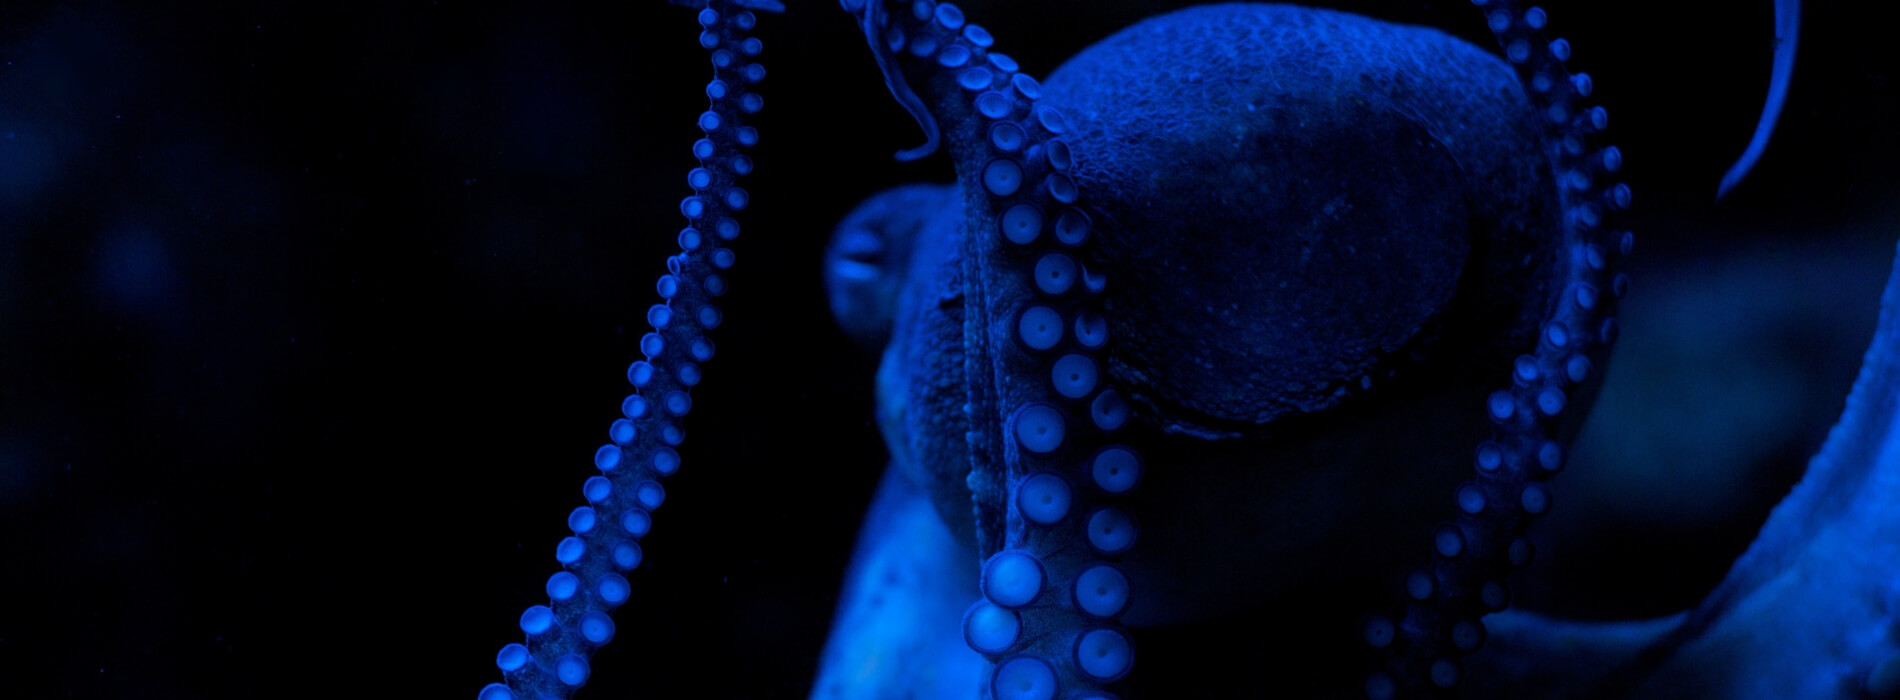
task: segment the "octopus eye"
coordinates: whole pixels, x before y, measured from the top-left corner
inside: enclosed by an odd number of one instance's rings
[[[888,338],[895,308],[892,300],[898,276],[891,269],[892,251],[879,223],[848,222],[835,233],[825,260],[825,277],[833,315],[851,336],[866,348],[880,348]]]
[[[914,251],[921,241],[940,241],[954,229],[962,210],[960,197],[955,185],[909,184],[873,194],[846,215],[834,230],[823,259],[825,283],[833,316],[840,326],[866,349],[880,350],[891,337],[899,300],[903,296]]]
[[[859,229],[843,233],[836,244],[834,267],[835,274],[845,279],[864,280],[874,279],[880,275],[886,252],[886,245],[881,237],[871,232]]]

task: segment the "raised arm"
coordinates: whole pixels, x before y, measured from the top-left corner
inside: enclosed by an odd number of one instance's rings
[[[753,10],[782,11],[782,4],[771,0],[668,0],[673,4],[698,8],[699,44],[710,52],[715,77],[705,88],[711,105],[696,120],[705,135],[691,146],[699,163],[685,178],[694,192],[679,204],[689,224],[677,233],[681,252],[668,258],[656,288],[661,299],[646,315],[653,330],[642,337],[640,347],[645,359],[632,363],[626,374],[635,391],[622,402],[622,416],[609,425],[609,442],[598,449],[593,462],[602,475],[587,478],[581,491],[588,503],[573,510],[566,521],[574,534],[557,544],[555,558],[562,568],[546,581],[550,604],[530,606],[519,619],[527,642],[504,645],[496,659],[506,681],[488,685],[479,692],[479,700],[566,698],[589,679],[591,654],[617,635],[611,612],[628,601],[632,590],[626,577],[644,558],[639,542],[652,526],[652,514],[667,498],[661,481],[682,467],[678,448],[685,438],[683,420],[692,408],[691,389],[703,379],[701,365],[714,357],[714,346],[706,333],[722,324],[722,313],[713,301],[727,290],[724,272],[734,264],[734,253],[723,245],[739,236],[740,226],[734,216],[747,207],[749,196],[736,182],[754,169],[746,150],[758,143],[759,133],[744,120],[764,106],[755,86],[765,78],[760,41],[747,35],[757,22]]]

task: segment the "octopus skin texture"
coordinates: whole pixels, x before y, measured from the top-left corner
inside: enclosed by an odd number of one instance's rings
[[[1256,4],[1209,5],[1153,17],[1087,48],[1041,82],[1021,73],[991,34],[948,3],[843,0],[864,33],[890,90],[926,133],[906,159],[945,149],[957,167],[955,183],[903,185],[874,195],[839,224],[825,262],[833,312],[849,336],[879,355],[877,421],[892,457],[862,531],[811,697],[1201,697],[1250,688],[1305,697],[1657,697],[1714,692],[1723,697],[1900,697],[1895,499],[1893,325],[1900,294],[1890,283],[1879,330],[1841,425],[1749,551],[1703,604],[1672,617],[1624,622],[1577,622],[1510,608],[1509,577],[1535,559],[1525,528],[1550,507],[1550,486],[1604,373],[1633,237],[1616,223],[1631,200],[1588,76],[1567,71],[1568,43],[1544,39],[1545,12],[1501,0],[1480,2],[1503,56],[1440,33],[1327,10]],[[614,636],[605,610],[627,600],[620,572],[637,568],[648,513],[659,506],[709,345],[737,224],[757,132],[749,130],[753,11],[785,9],[757,1],[701,3],[702,43],[719,67],[683,212],[691,222],[660,286],[629,396],[586,495],[621,530],[600,535],[593,508],[577,509],[550,594],[560,605],[532,608],[521,622],[530,642],[503,650],[509,685],[491,684],[483,700],[571,690],[586,682],[586,653]],[[1776,85],[1751,154],[1759,156],[1787,77],[1778,56]]]

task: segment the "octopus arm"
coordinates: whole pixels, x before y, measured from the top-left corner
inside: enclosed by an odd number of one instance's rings
[[[1656,620],[1621,622],[1579,622],[1516,611],[1489,616],[1487,651],[1472,660],[1486,670],[1471,674],[1477,697],[1547,697],[1553,688],[1590,690],[1593,697],[1644,698],[1717,697],[1750,700],[1776,698],[1900,699],[1900,258],[1883,295],[1876,333],[1842,417],[1796,487],[1773,512],[1756,540],[1712,594],[1693,610]]]
[[[844,0],[845,9],[855,13],[877,64],[893,97],[914,119],[924,133],[925,143],[913,148],[897,152],[895,158],[901,161],[913,161],[929,156],[938,150],[941,140],[941,130],[935,117],[919,95],[910,86],[890,41],[881,25],[886,21],[880,19],[885,10],[881,1]]]
[[[1633,696],[1660,697],[1689,688],[1727,698],[1900,698],[1900,264],[1899,260],[1883,294],[1876,332],[1842,416],[1801,481],[1775,509],[1755,541],[1711,595],[1689,617]]]
[[[1755,131],[1743,154],[1726,171],[1718,188],[1717,200],[1721,199],[1745,178],[1765,150],[1781,111],[1791,79],[1799,31],[1800,0],[1775,0],[1776,24],[1774,58],[1769,92]]]

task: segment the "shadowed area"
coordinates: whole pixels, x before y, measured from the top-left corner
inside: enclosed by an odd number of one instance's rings
[[[1287,416],[1324,411],[1420,359],[1484,362],[1521,338],[1511,327],[1534,320],[1538,283],[1556,225],[1554,191],[1545,178],[1544,155],[1513,74],[1490,54],[1432,29],[1390,25],[1347,14],[1274,5],[1214,5],[1144,21],[1084,51],[1050,76],[1045,94],[1077,121],[1077,174],[1098,196],[1107,276],[1129,282],[1109,287],[1117,335],[1112,372],[1172,430],[1210,436],[1240,431]]]

